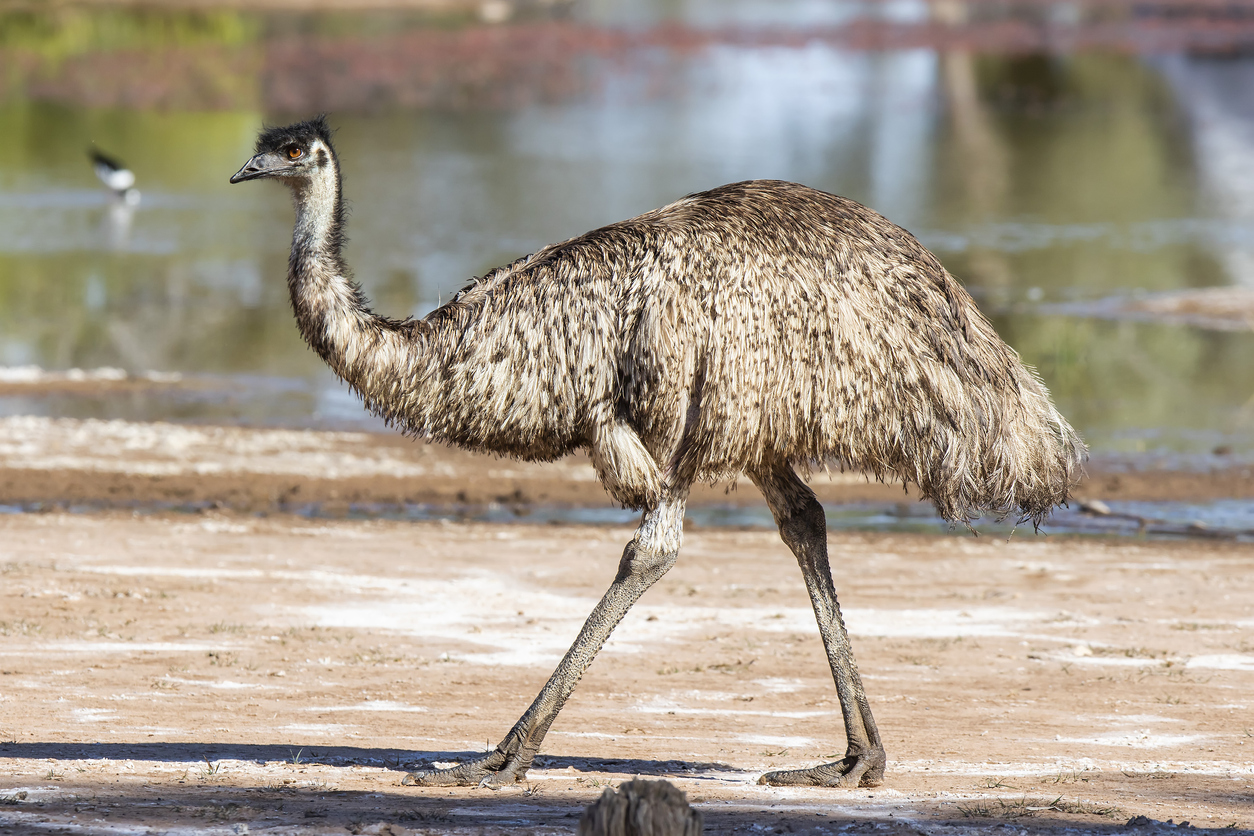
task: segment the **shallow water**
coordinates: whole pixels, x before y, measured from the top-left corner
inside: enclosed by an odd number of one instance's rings
[[[1080,509],[1062,509],[1054,512],[1040,534],[1137,536],[1155,539],[1188,537],[1254,542],[1254,502],[1247,500],[1226,500],[1203,503],[1167,502],[1109,502],[1109,515],[1090,513]],[[513,507],[495,504],[488,506],[452,507],[417,505],[398,507],[355,506],[348,511],[349,518],[457,521],[616,525],[636,525],[640,513],[616,508]],[[970,535],[966,527],[954,526],[937,516],[930,503],[849,503],[826,508],[828,531],[862,531]],[[689,507],[685,522],[696,527],[775,530],[776,524],[766,506],[712,506]],[[973,530],[981,536],[1033,538],[1032,525],[1015,525],[1013,521],[973,520]],[[315,505],[298,510],[311,517],[331,516]]]
[[[1016,525],[1014,520],[974,519],[971,529],[951,524],[939,517],[928,502],[831,504],[825,508],[828,531],[868,531],[1029,539],[1038,536],[1114,536],[1153,539],[1205,539],[1254,543],[1254,501],[1246,499],[1203,502],[1111,502],[1100,514],[1084,507],[1057,509],[1037,533],[1030,524]],[[378,519],[421,522],[636,526],[641,513],[624,508],[513,505],[494,503],[488,505],[364,504],[331,508],[317,504],[285,506],[282,510],[313,519]],[[777,529],[770,512],[764,505],[696,505],[686,510],[685,525],[699,528]],[[154,503],[132,506],[135,513],[202,512],[209,506]],[[0,505],[0,514],[41,513],[50,509],[41,502],[18,505]],[[74,513],[91,513],[101,509],[93,504],[57,508]]]
[[[412,15],[277,15],[69,10],[10,17],[0,40],[0,229],[0,365],[181,372],[214,385],[102,397],[32,390],[0,397],[0,412],[302,426],[378,426],[301,343],[291,320],[283,278],[292,216],[280,189],[226,184],[247,157],[258,125],[332,106],[352,212],[348,258],[380,311],[396,316],[426,314],[471,277],[535,248],[724,182],[763,177],[797,180],[863,201],[917,234],[966,283],[1003,335],[1044,377],[1061,407],[1099,453],[1158,454],[1254,453],[1254,333],[1109,317],[1110,300],[1199,287],[1254,284],[1254,57],[1088,51],[1058,54],[865,49],[827,33],[860,18],[926,21],[929,7],[920,3],[707,2],[631,4],[606,0],[572,6],[533,4],[516,20],[493,28],[470,16],[430,19]],[[134,210],[115,204],[95,180],[83,151],[93,143],[133,167],[144,198]]]

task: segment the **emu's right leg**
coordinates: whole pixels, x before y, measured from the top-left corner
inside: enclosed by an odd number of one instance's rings
[[[876,786],[882,782],[886,763],[886,755],[862,685],[838,603],[827,554],[825,514],[812,491],[800,480],[789,465],[782,464],[768,472],[750,475],[767,500],[784,541],[793,552],[802,570],[833,676],[842,711],[847,740],[847,754],[842,760],[805,769],[772,772],[761,776],[759,783],[772,785],[855,786]]]
[[[635,536],[625,549],[614,581],[590,615],[571,647],[532,704],[504,739],[487,756],[452,768],[411,773],[401,782],[407,785],[428,786],[473,786],[523,781],[544,737],[577,683],[613,630],[640,596],[675,563],[682,538],[682,525],[685,503],[683,498],[668,498],[645,513]]]

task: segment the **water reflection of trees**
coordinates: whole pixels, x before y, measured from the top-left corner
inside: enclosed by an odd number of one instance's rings
[[[1194,217],[1199,210],[1196,183],[1198,164],[1186,109],[1154,65],[1128,56],[982,56],[959,52],[946,54],[942,66],[949,127],[941,132],[933,222],[957,231],[1020,220],[1040,225],[1099,225],[1106,234],[1008,250],[975,244],[944,253],[944,260],[995,311],[998,329],[1048,381],[1064,411],[1103,449],[1135,449],[1163,445],[1196,449],[1222,439],[1249,439],[1254,428],[1241,406],[1254,390],[1254,367],[1242,360],[1254,345],[1252,335],[1097,319],[1008,313],[1031,299],[1081,300],[1146,291],[1224,284],[1231,280],[1211,237],[1182,235],[1146,248],[1130,245],[1137,225]]]
[[[286,289],[280,279],[265,282],[248,305],[249,293],[219,282],[208,282],[197,272],[204,267],[179,258],[125,255],[103,261],[72,253],[31,258],[7,256],[0,260],[0,331],[6,335],[5,356],[0,356],[0,364],[36,363],[49,368],[116,366],[134,371],[165,370],[229,373],[238,371],[302,375],[317,367],[286,320],[279,316],[286,304]],[[270,277],[281,277],[286,269],[282,256],[266,259],[263,266]]]
[[[1043,375],[1062,410],[1098,450],[1136,452],[1160,447],[1203,453],[1220,444],[1248,452],[1254,439],[1254,420],[1245,403],[1254,393],[1254,365],[1247,361],[1254,348],[1254,334],[1091,318],[1006,314],[993,317],[999,332]]]
[[[933,217],[955,231],[1008,220],[1060,225],[1106,224],[1114,226],[1192,216],[1195,210],[1194,164],[1174,100],[1158,73],[1133,57],[1108,55],[995,57],[952,54],[945,60],[949,129],[941,135]],[[977,244],[945,256],[956,271],[1003,303],[1011,300],[1012,289],[1041,288],[1049,297],[1062,298],[1073,288],[1095,288],[1104,293],[1189,286],[1216,276],[1203,251],[1186,243],[1140,253],[1102,235],[1089,243],[1076,238],[1018,252],[993,252]]]

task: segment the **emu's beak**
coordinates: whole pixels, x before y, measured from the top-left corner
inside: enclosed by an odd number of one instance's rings
[[[267,154],[258,154],[251,159],[237,172],[229,179],[232,184],[263,177],[272,174],[277,168],[273,159]]]

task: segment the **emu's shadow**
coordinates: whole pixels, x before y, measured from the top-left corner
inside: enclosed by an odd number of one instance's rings
[[[285,744],[193,743],[164,742],[142,743],[100,743],[0,742],[0,757],[36,760],[132,760],[169,763],[212,762],[220,760],[248,761],[262,764],[275,762],[345,766],[376,766],[406,772],[430,767],[434,763],[460,762],[482,756],[483,752],[467,751],[425,751],[294,743]],[[539,769],[570,769],[586,773],[609,772],[650,777],[708,772],[738,773],[743,771],[726,764],[698,761],[571,757],[542,755],[536,758],[535,767]]]

